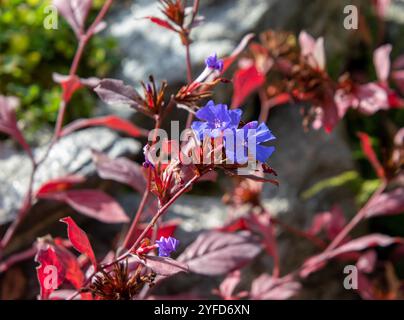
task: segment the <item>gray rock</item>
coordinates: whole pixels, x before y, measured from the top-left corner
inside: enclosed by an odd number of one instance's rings
[[[220,56],[224,56],[230,53],[245,34],[252,32],[258,33],[268,28],[283,29],[297,32],[303,29],[307,29],[317,35],[323,35],[326,39],[327,50],[337,55],[347,48],[343,45],[350,34],[343,26],[343,7],[351,1],[332,0],[328,1],[298,0],[224,0],[218,1],[202,0],[200,14],[206,18],[205,22],[193,30],[192,35],[194,42],[191,46],[192,60],[194,67],[201,66],[205,58],[214,52]],[[146,19],[139,19],[148,16],[164,17],[159,11],[158,1],[138,0],[121,4],[122,8],[109,15],[109,27],[108,32],[117,39],[123,56],[122,64],[117,76],[133,84],[137,85],[139,81],[147,79],[148,75],[153,74],[156,79],[167,79],[172,85],[184,82],[186,76],[185,51],[177,35],[154,24]],[[194,68],[195,75],[199,69]]]
[[[92,176],[95,172],[95,168],[92,162],[91,155],[91,149],[93,149],[104,152],[113,157],[120,156],[126,154],[136,154],[141,148],[140,143],[132,138],[121,138],[117,133],[105,128],[89,128],[91,129],[81,130],[61,139],[54,147],[51,151],[47,159],[38,170],[35,179],[34,188],[38,188],[40,185],[49,180],[71,174],[78,174],[86,176]],[[4,144],[0,148],[0,186],[0,225],[12,220],[20,205],[28,187],[31,165],[30,161],[25,154],[16,151]],[[48,146],[43,146],[34,150],[35,157],[40,160]]]
[[[124,77],[133,83],[143,80],[151,73],[158,79],[165,79],[171,82],[183,82],[186,73],[185,58],[185,53],[178,36],[172,32],[165,30],[145,19],[138,19],[147,16],[160,16],[158,1],[140,0],[110,16],[110,34],[117,38],[123,52],[122,71]],[[206,23],[195,29],[193,36],[195,42],[192,46],[192,57],[195,65],[200,65],[207,56],[216,51],[221,56],[230,52],[236,43],[245,33],[254,28],[259,20],[264,16],[275,1],[271,0],[245,0],[243,1],[201,1],[201,13],[206,19]]]

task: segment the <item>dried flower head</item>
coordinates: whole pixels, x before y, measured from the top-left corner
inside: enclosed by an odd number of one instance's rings
[[[112,271],[100,271],[93,279],[93,281],[89,289],[97,299],[104,300],[133,300],[146,284],[152,285],[155,279],[156,275],[153,271],[146,274],[144,274],[144,269],[142,265],[139,265],[133,275],[130,274],[127,261],[114,264]]]

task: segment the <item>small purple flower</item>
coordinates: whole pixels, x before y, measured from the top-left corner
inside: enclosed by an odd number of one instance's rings
[[[205,132],[208,132],[210,136],[214,138],[219,137],[224,130],[229,129],[237,129],[240,122],[242,112],[240,109],[230,110],[229,111],[227,105],[221,104],[215,105],[215,103],[211,100],[202,108],[196,112],[196,116],[201,120],[203,120],[206,122],[197,121],[193,121],[191,128],[196,132],[199,139],[203,138]]]
[[[161,237],[160,240],[157,240],[156,243],[158,245],[159,251],[159,256],[162,257],[169,257],[172,252],[176,251],[180,241],[172,237],[164,238],[166,237]]]
[[[207,67],[211,69],[217,70],[221,72],[223,70],[224,64],[223,60],[217,58],[217,54],[215,53],[206,58],[205,62]]]
[[[260,145],[263,143],[276,139],[268,127],[263,123],[258,124],[258,121],[253,121],[248,123],[241,129],[234,130],[233,143],[226,141],[225,146],[226,152],[226,156],[233,162],[242,164],[248,162],[248,153],[256,160],[262,163],[265,163],[275,150],[276,147]],[[250,139],[255,139],[254,144],[250,150],[249,146]]]

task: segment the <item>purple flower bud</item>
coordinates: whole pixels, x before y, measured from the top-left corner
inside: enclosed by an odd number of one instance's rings
[[[208,68],[217,70],[221,72],[223,70],[224,64],[223,60],[217,58],[217,54],[216,53],[211,55],[205,60],[206,65]]]
[[[164,238],[166,237],[161,237],[160,240],[157,240],[156,243],[158,245],[159,251],[159,256],[162,257],[169,257],[172,252],[176,251],[180,241],[172,237]]]

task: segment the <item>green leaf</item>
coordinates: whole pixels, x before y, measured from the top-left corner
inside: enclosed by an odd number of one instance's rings
[[[356,171],[348,171],[336,176],[318,182],[308,189],[301,194],[301,197],[305,200],[311,198],[317,194],[325,189],[339,187],[349,183],[354,183],[360,181],[361,179],[359,175]]]

